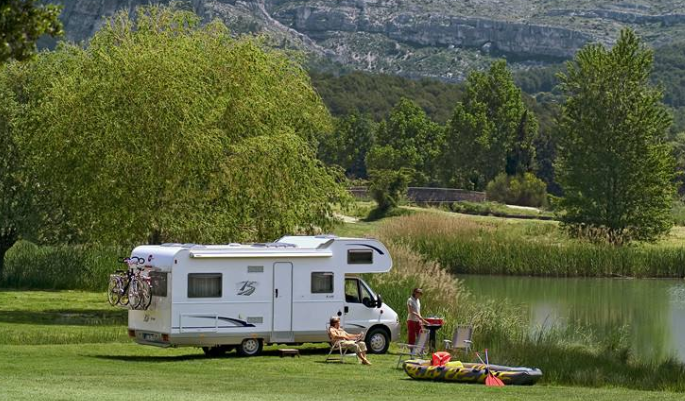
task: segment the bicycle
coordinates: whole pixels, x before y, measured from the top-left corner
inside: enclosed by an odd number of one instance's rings
[[[144,259],[139,257],[133,257],[120,259],[120,263],[127,263],[129,268],[126,271],[122,270],[116,270],[114,274],[111,273],[108,288],[108,300],[111,306],[127,306],[130,302],[130,289],[132,282],[137,287],[134,269],[142,270],[142,268],[135,266],[137,265],[146,263]]]
[[[149,275],[143,275],[143,268],[138,268],[137,272],[132,277],[128,290],[128,298],[131,309],[135,309],[146,310],[151,303],[152,298],[151,293],[152,286],[151,285],[151,281]]]

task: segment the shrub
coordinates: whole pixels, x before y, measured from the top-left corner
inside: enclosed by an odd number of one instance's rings
[[[547,197],[546,188],[546,184],[541,180],[531,173],[526,173],[522,175],[513,176],[508,176],[504,173],[501,173],[492,181],[487,185],[486,192],[488,200],[517,205],[539,207],[545,205]]]
[[[20,241],[6,253],[5,266],[0,282],[1,286],[13,288],[61,290],[65,289],[76,290],[103,291],[107,289],[109,274],[124,266],[117,263],[117,258],[129,255],[132,249],[99,245],[79,246],[62,245],[58,246],[38,246],[30,242]]]
[[[370,180],[370,184],[369,189],[373,198],[376,202],[379,210],[384,212],[399,205],[400,200],[406,195],[408,183],[411,176],[411,170],[403,168],[397,171],[391,170],[373,170],[369,172]]]

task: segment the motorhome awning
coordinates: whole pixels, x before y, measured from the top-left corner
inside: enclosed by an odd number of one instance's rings
[[[190,257],[193,258],[250,258],[327,258],[333,256],[332,252],[320,251],[302,251],[286,250],[275,252],[247,252],[243,251],[225,252],[199,251],[190,251]]]

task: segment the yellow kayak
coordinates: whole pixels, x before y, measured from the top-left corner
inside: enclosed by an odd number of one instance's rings
[[[511,367],[496,365],[489,365],[486,369],[486,365],[473,363],[449,362],[444,366],[431,366],[431,361],[421,360],[409,360],[404,363],[404,370],[412,379],[442,381],[448,381],[468,383],[484,383],[487,376],[488,370],[496,377],[500,379],[506,385],[531,385],[536,383],[542,376],[541,370],[523,367]]]

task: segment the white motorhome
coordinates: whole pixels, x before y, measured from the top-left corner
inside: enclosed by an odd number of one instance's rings
[[[358,274],[388,272],[392,266],[392,260],[385,246],[378,240],[329,236],[286,236],[274,243],[266,244],[192,245],[171,244],[138,246],[131,255],[144,259],[152,282],[152,301],[147,310],[129,310],[128,315],[129,336],[141,344],[165,347],[174,346],[199,346],[209,355],[218,355],[235,348],[240,355],[249,356],[260,354],[264,344],[298,344],[308,342],[328,342],[327,326],[331,316],[340,316],[344,330],[353,333],[366,332],[366,340],[370,353],[386,353],[390,342],[399,337],[399,321],[397,313],[382,301]]]

